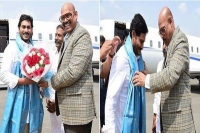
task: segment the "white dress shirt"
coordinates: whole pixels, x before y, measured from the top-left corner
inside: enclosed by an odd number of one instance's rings
[[[162,132],[160,130],[160,106],[161,92],[158,92],[154,94],[154,98],[153,109],[153,113],[157,114],[156,115],[156,132],[158,133]],[[163,61],[165,60],[161,60],[158,64],[157,68],[157,72],[160,72],[161,71],[163,66]]]
[[[120,133],[121,129],[121,125],[123,120],[123,116],[126,102],[128,93],[128,87],[130,75],[130,67],[127,53],[126,52],[124,46],[122,46],[117,53],[113,59],[110,74],[109,81],[107,93],[105,107],[105,125],[102,130],[105,133]]]
[[[20,52],[16,44],[15,43],[17,42],[11,42],[6,48],[3,55],[1,70],[0,75],[0,80],[6,84],[12,89],[18,84],[19,77],[11,73],[14,63],[17,61],[21,62],[22,61],[22,57],[24,56],[22,52]],[[23,43],[24,53],[27,53],[30,49],[32,46],[29,44],[22,41]],[[31,96],[32,87],[32,85],[29,85],[30,89],[30,94]],[[27,118],[26,122],[29,123],[29,112]],[[29,107],[30,109],[30,105],[31,97],[29,99]]]
[[[53,113],[50,113],[51,127],[51,132],[54,133],[64,133],[64,129],[62,121],[59,114],[59,116],[56,115],[56,112]],[[58,62],[59,58],[59,53],[56,49],[56,51],[54,51],[55,55],[53,61],[52,67],[51,68],[54,73],[58,72],[57,71]],[[52,88],[50,88],[50,101],[56,102],[55,101],[55,90]]]

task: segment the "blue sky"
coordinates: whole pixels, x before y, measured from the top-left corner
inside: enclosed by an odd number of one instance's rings
[[[131,22],[132,19],[136,13],[140,13],[144,18],[145,19],[148,26],[158,28],[158,17],[159,13],[162,8],[162,7],[167,6],[171,9],[174,19],[175,23],[175,25],[180,27],[181,30],[187,34],[200,37],[200,1],[183,1],[185,2],[177,1],[176,2],[170,1],[149,1],[151,2],[145,1],[140,1],[142,2],[134,1],[121,1],[113,0],[109,1],[101,0],[100,5],[100,18],[101,20],[106,19],[112,19],[121,21],[126,22]]]
[[[62,5],[66,2],[72,2],[75,6],[76,10],[77,10],[79,15],[78,17],[78,21],[82,24],[95,25],[99,25],[99,1],[89,0],[78,0],[80,1],[74,0],[61,0],[34,0],[0,0],[0,19],[7,18],[19,19],[19,16],[23,13],[24,13],[32,15],[34,20],[45,21],[52,21],[59,22],[59,18]]]

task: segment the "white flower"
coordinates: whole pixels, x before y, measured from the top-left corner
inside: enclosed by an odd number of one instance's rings
[[[33,54],[31,55],[35,55],[36,54],[35,51],[30,52]]]
[[[39,62],[41,65],[43,64],[43,60],[42,58]]]
[[[41,56],[41,53],[37,53],[38,56]]]
[[[32,73],[36,70],[34,65],[33,67],[32,65],[31,71]]]
[[[42,54],[41,59],[44,60],[44,56]]]
[[[27,54],[31,57],[32,57],[32,53]]]
[[[26,64],[25,68],[28,74],[32,73],[31,72],[31,68],[27,65]]]
[[[36,71],[38,68],[39,70],[39,66],[38,62],[35,66]]]

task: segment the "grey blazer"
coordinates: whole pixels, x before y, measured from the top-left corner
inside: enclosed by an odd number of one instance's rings
[[[154,93],[162,91],[161,100],[161,111],[163,130],[164,133],[195,133],[195,130],[193,118],[191,106],[191,90],[189,82],[190,77],[189,72],[189,48],[188,41],[186,35],[182,32],[180,31],[179,27],[177,27],[173,35],[169,45],[165,64],[163,70],[160,72],[153,74],[150,75],[150,88],[153,94]]]
[[[81,125],[86,124],[93,120],[96,115],[94,101],[93,86],[92,63],[92,58],[93,52],[91,39],[89,34],[87,30],[82,27],[77,23],[75,28],[66,41],[65,39],[65,44],[63,52],[60,56],[58,67],[58,71],[56,75],[51,78],[51,83],[53,88],[57,91],[58,103],[60,111],[61,119],[64,124],[73,125]]]

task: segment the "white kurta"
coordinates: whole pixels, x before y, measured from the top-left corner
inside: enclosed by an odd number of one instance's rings
[[[162,132],[160,130],[160,106],[161,92],[158,92],[154,94],[154,98],[153,109],[153,113],[157,114],[156,115],[156,132],[158,133]],[[157,72],[160,72],[162,69],[163,64],[163,60],[161,60],[158,64],[157,68]]]
[[[114,58],[112,62],[112,66],[111,67],[109,81],[106,99],[105,108],[105,125],[102,130],[106,133],[120,133],[122,124],[124,111],[128,93],[128,87],[130,75],[130,68],[128,58],[128,56],[125,50],[124,46],[122,46],[117,53]]]
[[[20,52],[16,44],[15,43],[17,42],[11,42],[6,48],[4,52],[3,57],[1,69],[0,76],[0,80],[6,84],[11,88],[9,89],[13,89],[17,84],[18,83],[19,77],[11,73],[13,65],[14,65],[14,62],[19,61],[21,62],[23,57],[26,54],[22,55],[24,54]],[[24,53],[27,53],[30,49],[32,46],[29,44],[22,41],[23,43]],[[29,112],[27,118],[26,122],[29,123]],[[32,85],[29,85],[31,89],[30,90],[30,94],[31,96],[32,86]],[[29,107],[30,105],[31,97],[30,96],[29,103]]]
[[[64,133],[64,129],[63,124],[59,115],[58,117],[55,112],[54,113],[50,113],[51,127],[51,132],[54,133]],[[56,50],[55,53],[54,51],[55,55],[52,66],[53,71],[56,72],[57,70],[59,55],[59,54]],[[55,103],[55,90],[52,88],[50,88],[50,101],[54,101]]]

